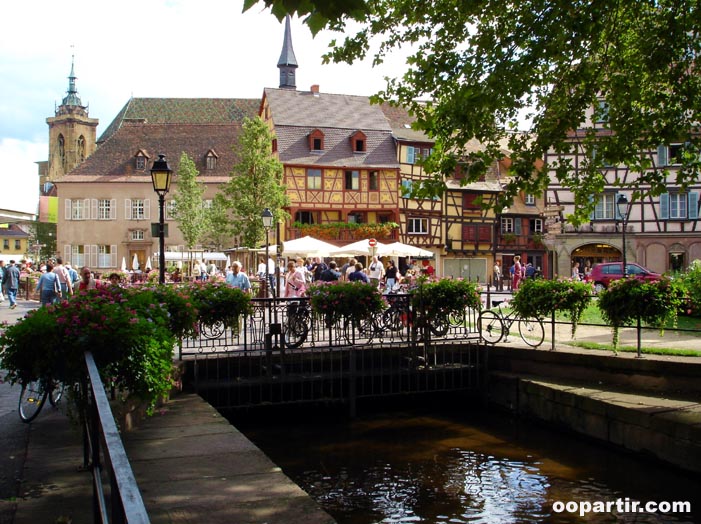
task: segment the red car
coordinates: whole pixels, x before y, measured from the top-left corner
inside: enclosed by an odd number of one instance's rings
[[[594,266],[590,274],[586,277],[586,281],[594,284],[595,291],[598,292],[608,287],[611,281],[623,278],[622,262],[615,262],[613,263],[600,263]],[[627,275],[641,280],[652,281],[661,279],[661,275],[651,271],[635,263],[626,263]]]

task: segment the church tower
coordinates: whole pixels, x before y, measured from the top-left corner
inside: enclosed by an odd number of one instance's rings
[[[280,88],[291,89],[296,89],[296,79],[295,81],[296,70],[298,66],[292,44],[290,25],[290,15],[286,15],[285,29],[283,45],[280,57],[277,66],[280,72]]]
[[[98,119],[89,118],[87,106],[83,106],[76,88],[74,68],[74,56],[72,62],[67,95],[63,98],[62,103],[55,111],[55,116],[46,119],[49,129],[49,152],[47,181],[56,181],[76,167],[95,151],[96,145],[96,129],[99,123]]]

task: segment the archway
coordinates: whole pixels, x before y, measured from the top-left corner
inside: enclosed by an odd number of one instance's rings
[[[584,274],[588,272],[585,268],[591,268],[598,263],[622,261],[622,253],[617,247],[604,243],[594,243],[582,245],[571,252],[571,264],[579,262],[580,271]]]

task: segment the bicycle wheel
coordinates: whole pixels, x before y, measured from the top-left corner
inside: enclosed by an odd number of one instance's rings
[[[42,381],[31,381],[22,385],[19,400],[18,410],[21,421],[28,423],[35,419],[40,412],[47,398],[48,393]]]
[[[449,321],[447,317],[437,317],[433,321],[429,321],[429,326],[431,333],[437,336],[445,336],[447,333],[450,327]]]
[[[302,345],[305,341],[308,335],[309,327],[308,316],[304,313],[296,313],[289,317],[286,325],[285,336],[285,345],[289,348],[296,348]]]
[[[51,382],[51,390],[49,396],[48,396],[50,404],[54,407],[57,407],[63,396],[65,389],[65,384],[61,382]]]
[[[400,331],[403,327],[402,317],[402,313],[398,308],[391,307],[384,311],[382,316],[381,323],[382,329],[393,331]]]
[[[496,313],[487,310],[480,313],[478,321],[479,329],[481,337],[488,343],[495,344],[500,341],[503,336],[504,330],[503,324],[500,318]]]
[[[532,347],[537,347],[542,344],[545,335],[543,323],[540,319],[532,318],[520,318],[518,324],[519,334],[525,343]]]

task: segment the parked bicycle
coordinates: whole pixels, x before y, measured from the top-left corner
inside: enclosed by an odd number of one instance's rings
[[[57,407],[64,393],[65,385],[60,382],[52,380],[47,378],[38,380],[23,382],[21,388],[18,407],[19,416],[22,421],[28,423],[35,419],[39,415],[48,397],[51,406]]]
[[[503,308],[504,302],[500,302],[496,307],[496,311],[493,309],[485,310],[480,313],[478,321],[481,336],[488,344],[496,344],[503,338],[504,342],[508,342],[511,326],[516,322],[518,326],[518,331],[521,338],[526,344],[532,347],[537,347],[541,345],[544,339],[545,333],[544,326],[542,320],[534,317],[519,317],[515,311],[511,311],[505,314]]]
[[[311,313],[309,301],[290,301],[287,306],[287,316],[286,321],[283,327],[285,346],[289,348],[296,348],[302,345],[306,341],[311,325]]]

